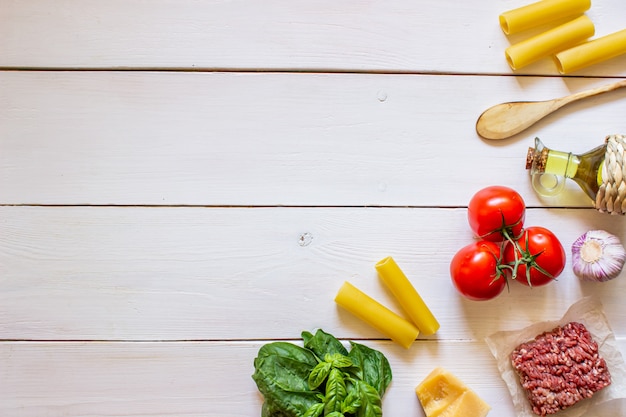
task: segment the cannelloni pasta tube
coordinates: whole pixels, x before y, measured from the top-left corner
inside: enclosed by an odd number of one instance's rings
[[[423,335],[433,335],[439,328],[439,324],[430,310],[414,287],[392,257],[387,257],[377,263],[375,267],[384,283],[389,289],[397,300],[405,312]]]
[[[335,302],[391,339],[405,348],[409,348],[419,334],[419,330],[410,322],[401,317],[373,299],[348,282],[344,282],[337,294],[335,298]]]
[[[505,34],[511,34],[569,17],[573,18],[582,14],[591,7],[591,0],[543,0],[525,6],[502,13],[499,17],[500,25]]]
[[[505,55],[508,62],[512,69],[516,70],[547,56],[553,55],[559,52],[577,45],[589,38],[595,33],[595,28],[593,23],[587,16],[583,15],[571,21],[508,47],[505,51]]]
[[[556,54],[555,59],[559,72],[562,74],[570,73],[591,65],[613,58],[626,53],[626,29],[598,38],[582,44],[560,52]]]

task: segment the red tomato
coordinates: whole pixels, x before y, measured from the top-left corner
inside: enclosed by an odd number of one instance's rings
[[[457,252],[453,258],[450,265],[450,274],[455,288],[465,297],[475,301],[488,300],[494,298],[500,294],[504,289],[506,285],[506,277],[502,275],[498,269],[501,247],[498,243],[487,241],[476,241],[464,247]]]
[[[491,241],[498,242],[505,240],[502,230],[506,230],[510,238],[514,238],[519,237],[523,229],[523,224],[525,216],[525,204],[522,198],[517,192],[510,188],[502,186],[491,186],[478,191],[471,199],[468,206],[468,220],[471,228],[475,235],[480,238]]]
[[[518,248],[511,243],[507,243],[504,249],[503,260],[505,264],[513,265],[516,261],[515,254],[524,262],[520,263],[517,269],[517,275],[515,280],[527,286],[541,286],[547,284],[560,275],[564,268],[566,260],[566,256],[564,248],[556,236],[549,230],[542,227],[535,226],[526,228],[519,240],[517,242]],[[510,276],[510,272],[506,273]]]

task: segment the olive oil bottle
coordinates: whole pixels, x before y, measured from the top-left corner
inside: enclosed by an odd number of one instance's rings
[[[602,175],[607,146],[606,143],[580,155],[569,152],[556,151],[545,147],[539,138],[535,138],[535,147],[529,147],[526,162],[526,169],[530,170],[533,188],[542,196],[553,196],[561,192],[565,184],[565,178],[570,178],[578,184],[591,199],[595,201],[600,187],[603,181]]]

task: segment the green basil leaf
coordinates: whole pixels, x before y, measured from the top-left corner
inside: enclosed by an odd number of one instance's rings
[[[322,415],[324,410],[324,404],[322,403],[317,403],[313,405],[305,412],[305,413],[303,417],[318,417]]]
[[[270,417],[300,417],[314,404],[319,402],[318,396],[319,392],[310,390],[308,386],[308,378],[311,372],[317,364],[317,359],[313,353],[296,345],[284,342],[275,342],[263,346],[254,361],[255,371],[252,377],[265,399],[263,412],[268,412]]]
[[[386,357],[379,351],[373,349],[361,344],[351,342],[351,348],[349,356],[353,363],[359,370],[357,376],[371,386],[375,388],[379,395],[383,396],[392,379],[392,373],[390,365]]]
[[[333,367],[338,368],[348,368],[354,365],[352,361],[348,356],[339,353],[332,354],[326,354],[323,361],[330,363]]]
[[[341,410],[343,414],[350,414],[354,415],[358,410],[361,406],[361,402],[359,394],[356,389],[350,389],[347,396],[342,403]]]
[[[341,411],[342,404],[347,395],[347,390],[342,372],[335,368],[331,368],[326,385],[326,402],[324,410],[324,414],[327,415],[335,411]]]
[[[382,353],[363,345],[351,342],[351,349],[349,353],[340,340],[320,329],[316,333],[302,332],[304,347],[285,342],[270,343],[261,347],[257,356],[254,360],[255,371],[252,377],[265,400],[262,407],[262,417],[382,417],[382,397],[391,381],[391,369],[387,360]]]
[[[357,417],[382,417],[382,400],[376,389],[372,387],[363,381],[358,381],[358,389],[361,402],[361,406],[357,412]]]
[[[327,362],[321,362],[315,366],[311,372],[308,378],[308,385],[309,389],[315,389],[319,387],[325,381],[329,374],[331,369],[331,364]]]
[[[348,352],[341,342],[333,336],[318,328],[314,336],[307,332],[303,332],[302,335],[304,342],[304,347],[311,350],[319,358],[324,358],[326,354],[330,354],[339,353],[347,356]]]
[[[260,349],[255,360],[255,362],[269,356],[279,356],[292,359],[295,361],[301,362],[310,366],[313,367],[318,363],[318,361],[314,354],[309,350],[287,342],[274,342],[263,345]]]
[[[272,403],[266,402],[263,403],[261,417],[293,417],[294,415],[293,413],[283,410],[278,406]]]

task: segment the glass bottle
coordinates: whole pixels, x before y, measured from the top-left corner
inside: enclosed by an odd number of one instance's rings
[[[606,143],[580,155],[569,152],[556,151],[545,147],[539,138],[535,138],[535,148],[530,147],[527,154],[526,169],[530,170],[533,188],[542,196],[553,196],[561,192],[565,185],[565,179],[569,178],[576,182],[594,202],[599,189],[602,184],[602,173],[607,147]]]

